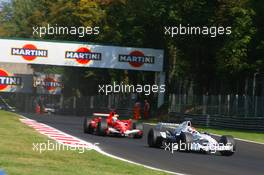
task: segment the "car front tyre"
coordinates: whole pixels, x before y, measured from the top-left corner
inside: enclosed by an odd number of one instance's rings
[[[151,128],[148,134],[147,139],[149,147],[155,147],[160,148],[162,145],[162,138],[160,134],[160,131],[157,130],[152,128],[152,130]]]
[[[86,133],[91,134],[93,129],[92,128],[90,124],[91,121],[92,120],[87,117],[85,117],[84,120],[83,125],[83,129],[84,133]]]
[[[225,137],[225,135],[221,137],[219,141],[219,143],[220,143],[226,146],[228,145],[233,146],[233,149],[231,150],[220,151],[220,154],[224,156],[229,156],[233,155],[236,149],[236,143],[233,137],[231,136],[226,135]]]

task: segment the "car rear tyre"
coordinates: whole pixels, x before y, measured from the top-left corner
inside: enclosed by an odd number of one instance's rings
[[[136,129],[141,131],[141,133],[138,133],[134,135],[134,139],[135,138],[139,139],[143,137],[143,132],[142,134],[143,130],[143,124],[139,122],[135,122],[133,121],[132,125],[132,129]]]
[[[132,125],[133,129],[137,129],[142,131],[143,129],[143,124],[139,122],[133,122]]]
[[[193,141],[193,137],[191,133],[185,132],[181,132],[180,137],[179,135],[178,145],[179,151],[183,151],[187,152],[191,150],[190,147],[191,149],[191,145]]]
[[[150,129],[149,134],[148,132],[148,136],[147,138],[149,147],[155,147],[160,148],[162,145],[162,138],[160,134],[160,131],[156,129],[151,128],[153,129]]]
[[[220,151],[220,154],[224,156],[229,156],[233,155],[236,149],[236,143],[233,137],[231,136],[226,135],[225,137],[225,135],[221,137],[219,141],[219,143],[221,143],[226,146],[228,145],[233,146],[233,149],[231,150]]]
[[[106,119],[102,118],[102,119],[99,123],[98,121],[97,131],[98,135],[103,136],[104,136],[106,135],[106,131],[108,127]]]

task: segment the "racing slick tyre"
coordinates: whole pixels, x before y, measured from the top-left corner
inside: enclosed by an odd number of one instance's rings
[[[224,135],[223,137],[222,135],[219,141],[219,143],[221,143],[225,145],[226,146],[228,145],[233,146],[233,149],[231,150],[220,151],[220,154],[224,156],[229,156],[233,155],[236,149],[236,143],[233,137],[228,135]]]
[[[97,130],[97,134],[101,136],[105,136],[106,135],[106,131],[108,127],[106,119],[102,118],[103,119],[99,122],[98,123]]]
[[[193,141],[193,137],[191,133],[183,132],[181,132],[181,133],[178,140],[178,147],[179,151],[183,151],[187,152],[191,151],[191,144]]]
[[[93,132],[93,128],[92,128],[90,123],[91,121],[92,120],[87,117],[84,118],[83,129],[84,133],[92,134]]]
[[[156,129],[154,129],[153,128],[148,132],[148,136],[147,139],[149,147],[155,147],[160,148],[162,145],[162,138],[160,134],[160,131]]]
[[[132,124],[132,129],[136,129],[141,131],[141,133],[138,133],[134,135],[134,138],[139,138],[139,139],[143,137],[143,132],[142,134],[143,130],[143,124],[138,122],[134,122],[134,120]]]
[[[133,129],[143,130],[143,124],[139,122],[133,122],[132,125]]]

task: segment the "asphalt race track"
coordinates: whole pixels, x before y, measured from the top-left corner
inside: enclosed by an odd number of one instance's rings
[[[94,143],[98,142],[101,149],[108,153],[139,163],[158,168],[179,173],[198,175],[264,175],[264,145],[237,141],[237,151],[232,157],[226,157],[218,155],[209,155],[197,153],[189,153],[175,152],[173,154],[163,149],[150,148],[147,146],[146,135],[151,126],[147,125],[144,125],[144,130],[145,136],[141,139],[106,137],[102,137],[94,135],[84,134],[82,129],[83,123],[83,117],[58,116],[50,115],[36,116],[28,114],[23,114],[24,116],[46,124],[55,128],[84,140]]]

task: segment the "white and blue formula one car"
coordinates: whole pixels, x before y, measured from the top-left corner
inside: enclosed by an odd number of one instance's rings
[[[221,136],[219,140],[217,140],[211,136],[207,133],[203,133],[199,132],[192,126],[190,121],[186,121],[180,124],[166,123],[158,123],[155,127],[150,129],[147,140],[150,147],[155,147],[159,148],[163,147],[167,150],[172,151],[182,151],[189,152],[191,151],[207,153],[215,153],[220,152],[221,155],[225,156],[229,156],[233,155],[236,149],[236,145],[235,141],[233,137],[228,135]]]

